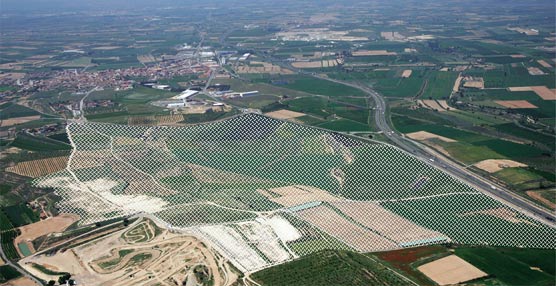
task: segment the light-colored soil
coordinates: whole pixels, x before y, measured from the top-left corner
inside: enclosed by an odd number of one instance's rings
[[[463,86],[466,88],[473,88],[480,89],[484,89],[484,79],[482,78],[473,78],[473,79],[465,81]]]
[[[423,265],[418,267],[418,270],[425,274],[426,276],[440,285],[449,285],[456,284],[475,279],[489,275],[462,259],[455,255],[451,255],[446,257],[445,257]]]
[[[273,118],[285,120],[286,119],[296,118],[298,117],[305,116],[306,114],[298,112],[291,111],[289,110],[282,109],[280,110],[279,110],[271,112],[264,114],[266,115]]]
[[[538,63],[542,66],[546,68],[552,68],[552,65],[551,65],[547,62],[543,60],[537,60]]]
[[[393,55],[397,55],[397,53],[395,52],[390,52],[386,50],[358,50],[360,51],[356,51],[352,52],[352,55],[355,56],[376,56]]]
[[[526,194],[530,197],[542,203],[552,209],[556,209],[556,204],[545,198],[538,192],[534,191],[526,191]]]
[[[412,70],[404,70],[402,73],[401,77],[404,78],[409,78],[411,76],[412,72]]]
[[[501,170],[505,168],[518,167],[528,167],[525,164],[511,160],[501,159],[488,159],[479,162],[475,164],[475,167],[481,169],[490,173],[494,173]]]
[[[421,141],[423,140],[434,139],[432,138],[437,139],[450,143],[457,142],[456,140],[438,135],[425,131],[417,131],[419,132],[407,133],[406,136],[412,139]]]
[[[510,55],[510,57],[515,58],[526,58],[526,56],[521,54],[512,54],[514,55]]]
[[[550,89],[545,86],[533,86],[532,89],[538,95],[543,99],[546,100],[556,100],[556,89]]]
[[[461,83],[463,79],[462,75],[460,74],[459,74],[454,83],[453,89],[452,93],[454,93],[458,92],[461,85]]]
[[[20,227],[21,234],[15,238],[14,242],[15,246],[21,242],[30,242],[35,239],[41,236],[56,232],[61,232],[79,219],[79,216],[72,214],[62,214],[55,217],[51,217],[41,221]],[[30,248],[33,253],[32,245],[29,243]],[[19,253],[19,248],[16,247],[18,251]]]
[[[14,166],[6,168],[6,171],[33,178],[36,178],[62,170],[66,168],[69,157],[65,156],[61,157],[56,157],[23,162],[19,163]]]
[[[175,234],[165,231],[148,242],[136,242],[130,245],[121,237],[126,230],[122,230],[80,246],[48,256],[42,255],[24,258],[19,264],[43,280],[57,279],[57,277],[51,277],[33,268],[28,262],[32,262],[48,266],[48,268],[71,272],[73,277],[83,285],[114,285],[121,286],[150,285],[154,282],[160,282],[164,281],[163,285],[180,285],[185,279],[185,273],[196,265],[206,265],[213,276],[214,285],[225,285],[226,276],[230,279],[226,285],[232,284],[237,277],[224,267],[217,255],[210,250],[199,240],[193,237],[180,234]],[[118,251],[128,249],[134,251],[124,256],[115,266],[108,269],[104,269],[98,266],[98,263],[118,259]],[[139,263],[135,263],[133,257],[141,253],[150,253],[152,257]]]
[[[449,107],[445,100],[418,100],[418,104],[419,103],[425,108],[438,111],[440,112],[451,111],[456,110],[453,108]]]
[[[410,244],[414,243],[418,244],[423,241],[446,238],[443,234],[417,225],[410,221],[385,209],[376,203],[370,202],[337,202],[332,205],[362,225],[363,225],[400,244]]]
[[[0,284],[0,286],[32,286],[37,285],[34,281],[26,277],[21,277],[16,279],[8,281],[8,282]]]
[[[497,104],[510,109],[532,109],[539,108],[525,100],[495,100],[494,102]]]
[[[352,223],[333,210],[325,206],[319,206],[303,210],[296,212],[301,218],[329,234],[360,251],[366,252],[388,250],[397,248],[397,245],[389,240],[373,232]]]
[[[540,69],[536,67],[528,67],[527,69],[530,75],[544,75],[545,73]]]
[[[149,54],[147,55],[138,55],[137,57],[138,61],[139,61],[144,64],[145,63],[147,63],[156,62],[156,58],[153,56]]]
[[[556,89],[550,89],[545,86],[524,86],[520,87],[509,87],[508,90],[513,92],[528,91],[533,91],[540,97],[545,100],[556,100]]]
[[[24,123],[35,120],[40,119],[40,115],[36,115],[34,116],[30,116],[22,117],[12,118],[1,120],[0,126],[2,127],[6,127]]]

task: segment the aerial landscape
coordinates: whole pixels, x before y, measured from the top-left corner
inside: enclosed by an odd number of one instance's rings
[[[556,285],[556,3],[552,0],[515,1],[353,0],[332,1],[140,0],[27,0],[0,0],[0,285],[290,286],[329,285]]]

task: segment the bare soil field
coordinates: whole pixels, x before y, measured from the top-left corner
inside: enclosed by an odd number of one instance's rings
[[[352,223],[333,210],[325,206],[319,206],[303,210],[296,212],[302,219],[316,226],[320,229],[360,251],[368,252],[385,250],[396,249],[397,245],[393,242],[377,234]]]
[[[267,113],[265,115],[276,119],[280,119],[283,120],[305,116],[306,114],[298,112],[291,111],[289,110],[288,110],[283,109],[279,110]]]
[[[544,60],[537,60],[538,63],[542,66],[546,68],[552,68],[552,65],[551,65],[547,62]]]
[[[525,164],[511,160],[501,159],[488,159],[479,162],[475,164],[475,167],[486,171],[490,173],[494,173],[501,170],[505,168],[518,167],[528,167]]]
[[[395,52],[390,52],[386,50],[358,50],[360,51],[356,51],[352,52],[352,56],[380,56],[397,55],[397,53]]]
[[[456,140],[438,135],[436,134],[425,131],[417,131],[419,132],[407,133],[406,136],[412,139],[421,141],[435,138],[433,139],[438,139],[442,141],[450,143],[453,142],[457,142]]]
[[[148,63],[156,62],[156,58],[153,56],[149,54],[145,55],[139,55],[137,56],[137,60],[143,64]]]
[[[409,78],[411,76],[412,72],[412,70],[404,70],[401,75],[402,78]]]
[[[545,73],[540,69],[536,67],[528,67],[527,69],[530,75],[544,75]]]
[[[508,90],[513,92],[528,91],[533,91],[540,97],[545,100],[556,100],[556,89],[550,89],[545,86],[525,86],[521,87],[509,87]]]
[[[474,79],[465,80],[464,85],[462,85],[466,88],[469,88],[484,89],[484,79],[481,77],[477,78],[472,78]]]
[[[21,234],[15,238],[14,242],[15,246],[21,242],[30,242],[35,239],[41,236],[46,235],[50,233],[57,232],[62,232],[69,226],[75,222],[79,220],[79,216],[72,214],[62,214],[55,217],[51,217],[41,221],[20,227]],[[31,243],[28,243],[31,252],[34,252],[34,250]],[[19,248],[17,248],[17,249],[19,253]]]
[[[292,65],[293,66],[297,68],[321,68],[322,66],[322,62],[320,61],[301,61],[299,62],[293,62]]]
[[[310,202],[319,201],[325,201],[329,202],[342,200],[339,198],[335,197],[329,193],[323,190],[308,186],[295,185],[291,186],[274,188],[266,190],[258,190],[261,194],[265,196],[270,200],[286,207],[290,207]]]
[[[556,209],[556,204],[545,198],[538,192],[534,191],[526,191],[526,194],[530,197],[540,202],[541,202],[553,210]]]
[[[539,108],[525,100],[495,100],[494,102],[497,104],[510,109],[532,109]]]
[[[432,240],[446,238],[443,234],[420,226],[385,209],[376,203],[370,202],[337,202],[332,205],[362,225],[371,229],[393,241],[402,245],[408,245],[419,244],[420,241]],[[360,210],[365,210],[364,212]]]
[[[62,157],[57,157],[35,160],[31,161],[21,162],[13,166],[6,168],[6,171],[18,174],[24,176],[35,178],[56,172],[65,169],[67,165],[69,156],[64,156]]]
[[[12,118],[1,120],[0,127],[6,127],[24,123],[35,120],[40,119],[40,115],[34,115],[36,116],[32,116],[20,117]]]
[[[34,281],[26,277],[21,277],[16,279],[15,279],[5,283],[0,284],[0,286],[32,286],[37,285]]]
[[[420,266],[416,268],[429,278],[440,285],[448,285],[457,284],[471,280],[487,276],[488,274],[484,272],[462,259],[455,255],[451,255]]]
[[[418,104],[419,103],[424,107],[432,110],[436,110],[440,112],[450,111],[451,110],[456,110],[453,108],[448,106],[448,105],[445,100],[418,100]]]
[[[510,57],[515,58],[526,58],[526,56],[521,54],[513,54],[511,55],[510,56]]]

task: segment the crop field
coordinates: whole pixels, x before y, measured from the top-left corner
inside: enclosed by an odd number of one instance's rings
[[[301,286],[318,285],[351,285],[355,286],[372,285],[413,285],[399,276],[398,276],[382,264],[358,253],[343,251],[336,251],[328,250],[306,256],[298,260],[275,267],[257,272],[252,275],[254,280],[264,285],[275,286],[297,285]]]
[[[324,248],[376,251],[448,242],[511,246],[552,247],[556,230],[492,199],[450,176],[390,145],[364,142],[338,134],[256,114],[246,114],[215,122],[182,127],[162,126],[129,126],[90,122],[69,125],[67,133],[74,145],[67,169],[34,179],[35,186],[53,188],[61,198],[60,211],[78,214],[83,224],[139,213],[151,214],[166,224],[169,229],[192,231],[204,237],[241,271],[253,271],[288,261]],[[458,140],[484,142],[480,135],[444,127],[433,131],[437,134]],[[154,230],[146,223],[143,228],[128,232],[125,239],[147,241]],[[406,168],[403,173],[398,172],[402,161]],[[468,229],[479,229],[478,234]]]
[[[6,170],[20,175],[29,177],[34,178],[46,175],[52,173],[57,172],[65,168],[69,157],[55,157],[53,158],[41,159],[37,160],[22,162],[16,164],[15,166],[9,167]]]

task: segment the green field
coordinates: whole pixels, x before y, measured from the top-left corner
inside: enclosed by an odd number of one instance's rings
[[[465,248],[455,247],[455,254],[492,276],[495,277],[506,285],[520,285],[554,285],[556,264],[556,254],[555,250],[543,249],[501,248]],[[530,269],[537,266],[540,270]]]
[[[7,215],[7,216],[14,226],[17,227],[21,226],[35,222],[39,220],[39,215],[24,204],[22,204],[4,207],[2,208],[2,212]]]
[[[378,285],[413,285],[398,276],[377,261],[372,260],[364,255],[347,251],[339,251],[326,250],[305,256],[294,261],[285,263],[280,265],[253,273],[251,276],[254,280],[266,286],[288,286],[292,285],[301,286],[326,286],[333,285],[337,286]]]
[[[312,94],[336,97],[359,96],[367,96],[364,92],[358,89],[329,81],[310,77],[294,76],[296,77],[287,77],[287,79],[294,79],[286,85],[282,86],[285,88],[296,90]]]
[[[30,108],[20,105],[13,103],[5,103],[1,105],[0,106],[0,120],[5,119],[19,117],[31,116],[35,115],[39,115],[40,114],[36,111]]]
[[[37,136],[27,135],[29,134],[20,133],[12,143],[11,146],[16,147],[27,150],[34,151],[45,151],[66,150],[70,150],[72,145],[52,139],[42,136],[41,137]]]
[[[22,276],[16,269],[8,265],[3,265],[1,266],[0,267],[0,283],[6,282],[12,279],[14,279]]]

